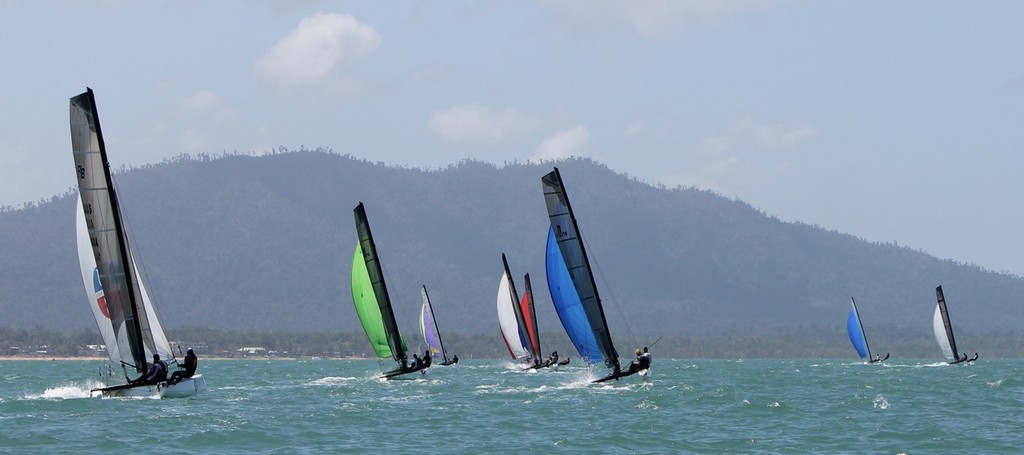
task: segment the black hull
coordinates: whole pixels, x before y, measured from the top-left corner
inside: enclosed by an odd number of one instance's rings
[[[605,377],[592,381],[592,383],[601,383],[612,380],[617,380],[621,378],[631,376],[637,374],[641,374],[648,370],[637,370],[632,372],[627,371],[625,372],[621,372],[617,374],[613,373]]]

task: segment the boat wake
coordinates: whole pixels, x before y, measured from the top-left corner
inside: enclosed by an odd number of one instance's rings
[[[306,383],[306,385],[313,386],[328,386],[341,384],[360,379],[356,377],[329,377],[331,376],[322,378],[310,381]]]
[[[100,381],[88,381],[83,384],[69,383],[45,389],[42,394],[32,394],[22,397],[27,400],[58,400],[71,399],[92,398],[91,390],[95,388],[104,386]]]

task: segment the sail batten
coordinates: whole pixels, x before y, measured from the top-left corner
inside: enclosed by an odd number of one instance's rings
[[[603,362],[610,368],[617,366],[618,356],[612,341],[586,250],[582,244],[579,228],[559,173],[557,168],[541,178],[550,222],[548,241],[546,267],[549,289],[562,323],[581,356],[589,363]]]

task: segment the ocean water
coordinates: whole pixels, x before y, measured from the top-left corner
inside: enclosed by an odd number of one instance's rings
[[[968,365],[947,365],[927,360],[891,359],[883,365],[867,365],[851,360],[654,360],[654,375],[648,384],[635,377],[598,385],[587,382],[598,374],[576,364],[554,371],[520,371],[505,361],[469,359],[454,367],[435,366],[429,380],[384,382],[374,378],[379,365],[373,360],[199,360],[211,390],[192,399],[90,398],[87,390],[95,385],[100,361],[0,361],[0,453],[23,453],[447,453],[840,453],[905,454],[1020,453],[1024,450],[1024,360],[982,360]]]

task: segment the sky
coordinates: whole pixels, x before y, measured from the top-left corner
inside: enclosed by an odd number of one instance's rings
[[[1024,64],[1024,2],[739,0],[331,1],[299,0],[142,1],[102,0],[28,1],[0,0],[0,51],[5,89],[0,92],[0,206],[19,206],[67,191],[74,185],[67,100],[90,86],[94,91],[112,166],[157,163],[182,154],[261,153],[276,149],[324,148],[376,162],[434,170],[470,158],[497,164],[586,156],[651,184],[702,188],[743,201],[773,217],[844,232],[872,242],[889,242],[992,270],[1024,275],[1024,206]]]

